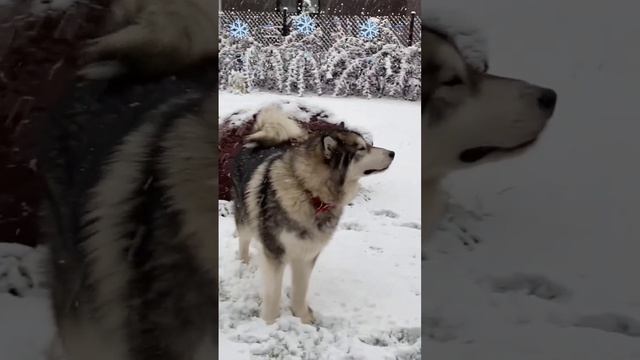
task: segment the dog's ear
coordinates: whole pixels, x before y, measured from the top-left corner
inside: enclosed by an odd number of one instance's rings
[[[339,127],[343,129],[345,128],[345,124],[343,120],[342,122],[339,123]]]
[[[323,150],[323,154],[326,159],[330,159],[334,151],[338,144],[336,139],[335,139],[329,135],[325,135],[322,139]]]

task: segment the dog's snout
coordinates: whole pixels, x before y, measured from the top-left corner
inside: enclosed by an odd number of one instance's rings
[[[556,104],[557,99],[557,95],[555,91],[550,89],[544,89],[539,96],[537,102],[538,100],[538,105],[544,110],[550,111],[554,109]]]
[[[393,159],[395,156],[395,152],[393,151],[389,151],[388,154],[391,159]]]

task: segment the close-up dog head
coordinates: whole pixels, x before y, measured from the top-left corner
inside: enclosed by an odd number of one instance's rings
[[[474,68],[468,64],[454,42],[445,34],[423,26],[422,35],[426,50],[423,54],[423,63],[426,91],[423,100],[423,113],[426,117],[425,161],[428,178],[442,178],[452,171],[517,155],[529,148],[537,139],[554,112],[557,96],[555,91],[521,80],[496,76],[488,73],[488,64],[482,69]]]
[[[359,134],[353,131],[346,130],[335,130],[319,134],[309,140],[307,149],[314,153],[316,170],[325,170],[317,172],[327,174],[329,178],[341,185],[358,180],[364,176],[385,171],[391,164],[395,156],[394,152],[380,147],[376,147],[369,143]]]

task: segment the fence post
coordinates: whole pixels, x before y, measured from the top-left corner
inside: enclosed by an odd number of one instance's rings
[[[415,11],[411,11],[411,16],[409,32],[409,46],[412,46],[413,42],[413,36],[415,24],[415,19],[416,13]]]
[[[287,7],[284,7],[282,13],[283,13],[282,26],[282,36],[287,36],[289,32],[288,30],[287,23],[287,11],[288,11]]]

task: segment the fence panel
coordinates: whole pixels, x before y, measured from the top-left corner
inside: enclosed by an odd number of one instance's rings
[[[222,11],[220,15],[220,32],[227,31],[232,23],[236,20],[240,20],[248,24],[250,35],[259,43],[263,45],[278,45],[282,43],[283,13],[279,12]],[[360,34],[360,26],[371,17],[363,15],[338,15],[318,14],[310,16],[315,20],[317,30],[321,31],[320,40],[324,49],[329,49],[332,44],[331,34],[343,28],[346,33],[356,36]],[[391,25],[391,29],[403,45],[409,45],[412,31],[413,44],[419,43],[421,38],[421,21],[419,16],[415,15],[412,29],[411,24],[411,15],[391,15],[387,16],[375,16],[381,20],[387,19]],[[287,14],[286,19],[288,28],[292,26],[291,22],[293,18],[292,14]]]

